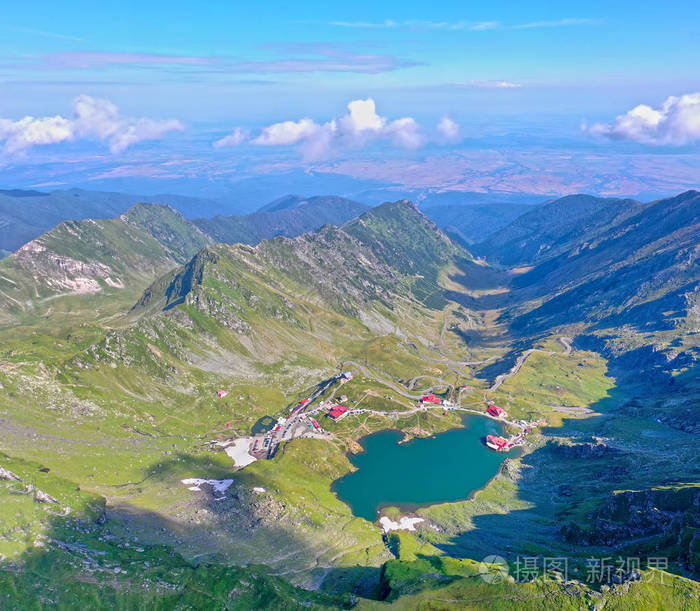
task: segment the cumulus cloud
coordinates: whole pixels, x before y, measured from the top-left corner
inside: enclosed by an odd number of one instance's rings
[[[5,141],[5,152],[13,152],[20,151],[35,145],[45,145],[57,143],[72,139],[72,126],[70,121],[60,116],[37,118],[28,116],[16,121],[0,118],[0,139]]]
[[[276,146],[291,145],[314,136],[321,127],[314,120],[307,118],[296,121],[287,121],[276,123],[264,128],[259,136],[253,140],[254,144],[266,146]]]
[[[413,118],[407,117],[393,121],[386,125],[384,131],[391,141],[397,146],[407,149],[417,149],[421,147],[426,143],[426,139],[420,131],[420,126]]]
[[[355,100],[350,102],[347,106],[349,113],[340,119],[341,123],[347,127],[352,132],[359,133],[366,130],[373,131],[379,131],[386,125],[386,119],[378,115],[376,111],[376,106],[373,99],[369,98],[365,100]]]
[[[679,97],[673,96],[666,99],[658,109],[645,105],[639,105],[624,114],[617,117],[613,123],[597,123],[591,126],[583,125],[582,129],[592,134],[614,140],[629,140],[646,144],[681,146],[691,144],[700,141],[700,93],[691,93]]]
[[[405,117],[391,121],[377,113],[374,100],[370,98],[363,100],[354,100],[347,105],[348,113],[321,124],[307,117],[297,121],[286,121],[273,124],[264,128],[258,136],[252,140],[253,144],[264,146],[281,146],[298,145],[305,159],[316,160],[328,156],[334,147],[360,148],[376,140],[386,140],[397,146],[408,149],[420,148],[426,142],[419,125],[413,118]]]
[[[236,147],[242,144],[248,138],[248,132],[240,127],[237,127],[228,135],[213,143],[214,148]]]
[[[69,118],[60,116],[48,117],[34,117],[28,116],[18,120],[0,119],[0,141],[4,141],[4,151],[10,153],[23,151],[35,146],[54,144],[81,139],[95,139],[107,143],[110,150],[115,153],[122,152],[134,144],[147,140],[158,139],[170,132],[184,129],[184,125],[176,120],[162,120],[146,118],[134,118],[123,116],[116,105],[107,100],[81,95],[72,102],[73,116]]]
[[[460,126],[458,123],[446,116],[443,116],[437,125],[437,130],[446,141],[451,142],[457,142],[461,139],[460,130]]]

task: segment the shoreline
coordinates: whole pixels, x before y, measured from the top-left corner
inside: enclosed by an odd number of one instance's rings
[[[419,509],[436,505],[461,502],[472,499],[477,492],[485,488],[499,475],[503,463],[509,458],[508,453],[494,453],[503,457],[496,472],[481,486],[470,491],[467,496],[459,499],[418,503],[402,503],[388,502],[379,504],[376,509],[376,515],[374,519],[369,521],[376,525],[383,510],[389,507],[395,507],[402,513],[409,513],[416,514]],[[347,451],[345,454],[354,469],[334,480],[331,485],[331,491],[337,499],[349,507],[354,518],[368,519],[356,514],[351,504],[339,495],[337,489],[338,483],[350,475],[359,471],[359,467],[353,462],[352,458],[366,453],[367,449],[365,440],[374,435],[389,432],[395,432],[405,436],[405,431],[392,427],[373,432],[363,436],[356,441],[362,448],[362,452]],[[410,439],[397,441],[396,445],[402,446],[407,445],[414,441],[434,439],[443,434],[453,431],[465,430],[469,428],[463,423],[467,419],[481,416],[479,414],[470,412],[461,417],[462,427],[454,427],[426,437],[414,437]],[[483,414],[483,417],[501,424],[501,429],[505,428],[505,422]],[[519,447],[512,448],[518,453],[518,458],[522,453]]]

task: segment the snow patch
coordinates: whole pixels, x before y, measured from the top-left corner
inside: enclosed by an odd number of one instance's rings
[[[228,456],[233,459],[235,466],[240,467],[244,467],[258,460],[253,456],[249,454],[249,451],[252,440],[250,437],[242,437],[234,441],[232,445],[226,447],[225,451]]]
[[[266,491],[266,489],[262,487],[255,487],[254,486],[253,491],[259,494],[267,492]]]
[[[233,479],[215,480],[196,478],[187,478],[180,481],[185,485],[188,486],[188,489],[194,491],[201,491],[201,486],[206,484],[212,487],[217,493],[223,493],[233,484]]]
[[[419,523],[424,522],[424,518],[413,518],[406,516],[399,517],[399,521],[394,521],[385,516],[382,516],[379,521],[382,529],[385,533],[396,530],[403,530],[414,531],[416,530],[415,525]]]

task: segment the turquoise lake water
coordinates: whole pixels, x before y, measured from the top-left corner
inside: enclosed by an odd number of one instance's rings
[[[365,452],[350,456],[350,460],[358,469],[335,482],[334,489],[339,498],[350,505],[355,515],[373,521],[377,519],[379,508],[386,506],[397,506],[404,510],[412,510],[419,506],[465,499],[473,492],[482,487],[493,477],[508,454],[495,452],[484,446],[484,439],[487,434],[502,434],[501,425],[489,419],[475,415],[463,418],[465,428],[450,430],[430,438],[416,439],[404,444],[397,443],[404,437],[401,432],[391,430],[379,432],[365,437],[361,442]]]

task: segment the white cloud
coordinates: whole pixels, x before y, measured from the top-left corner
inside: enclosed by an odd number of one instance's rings
[[[587,18],[563,18],[565,19],[551,20],[545,20],[537,21],[511,26],[514,29],[533,29],[540,28],[563,27],[579,25],[592,24],[596,23],[598,20]]]
[[[5,140],[4,151],[10,153],[23,151],[35,146],[54,144],[81,139],[95,139],[107,143],[111,151],[115,153],[122,152],[132,145],[145,140],[159,139],[167,133],[184,129],[184,125],[176,120],[161,120],[146,118],[132,118],[121,115],[118,107],[108,100],[93,98],[86,95],[81,95],[73,101],[73,117],[65,118],[60,116],[35,118],[28,116],[18,120],[0,119],[0,141]]]
[[[38,67],[52,68],[81,69],[101,68],[111,66],[215,66],[218,62],[213,58],[195,56],[191,57],[151,53],[68,51],[62,51],[42,56],[43,61]]]
[[[465,21],[439,21],[409,20],[403,21],[387,19],[381,22],[353,21],[332,21],[331,25],[340,27],[366,29],[387,29],[420,30],[484,31],[489,30],[509,30],[563,27],[598,23],[598,20],[587,18],[564,18],[553,20],[544,20],[518,24],[505,24],[499,21],[483,21],[479,22]]]
[[[243,74],[338,72],[377,74],[417,66],[421,63],[385,53],[373,53],[354,50],[345,45],[330,43],[287,43],[266,46],[284,54],[283,58],[244,60],[223,57],[189,56],[149,53],[82,51],[63,51],[30,57],[31,62],[24,61],[11,67],[26,70],[47,70],[51,71],[123,68],[151,71],[156,68],[192,75],[199,74],[206,75],[238,73]]]
[[[458,123],[446,116],[443,116],[437,125],[437,129],[447,142],[457,142],[461,140],[460,131],[460,126]]]
[[[691,93],[679,97],[673,96],[666,99],[658,110],[646,105],[639,105],[624,114],[617,117],[613,123],[606,124],[598,123],[591,126],[583,125],[582,129],[594,135],[605,137],[614,140],[629,140],[646,144],[681,146],[691,144],[700,141],[700,93]]]
[[[304,118],[298,121],[287,121],[276,123],[264,128],[259,136],[252,141],[255,144],[266,146],[278,146],[295,144],[310,137],[317,132],[320,127],[316,122],[308,118]]]
[[[413,118],[407,117],[393,121],[387,125],[384,131],[391,141],[397,146],[408,149],[417,149],[421,147],[426,143],[426,138],[421,134],[419,125]]]
[[[0,119],[0,139],[5,141],[4,151],[12,153],[23,150],[35,145],[45,145],[57,143],[72,139],[73,135],[71,122],[61,116],[37,118],[28,116],[16,121],[5,119]]]
[[[369,98],[365,100],[355,100],[350,102],[347,106],[349,114],[341,119],[341,124],[347,125],[351,131],[358,132],[366,130],[377,131],[383,128],[386,122],[385,118],[379,116],[376,112],[376,107],[373,99]]]
[[[230,134],[213,143],[214,148],[235,147],[240,145],[248,138],[248,132],[240,127],[236,127]]]
[[[354,100],[347,105],[348,113],[325,123],[319,123],[307,117],[297,121],[286,121],[273,124],[264,128],[258,136],[252,140],[253,144],[265,146],[281,146],[298,145],[305,159],[316,160],[327,157],[334,147],[360,148],[376,140],[387,140],[397,146],[408,149],[415,149],[424,145],[426,141],[420,130],[420,126],[413,118],[407,117],[391,121],[377,113],[374,100],[370,98],[363,100]]]

